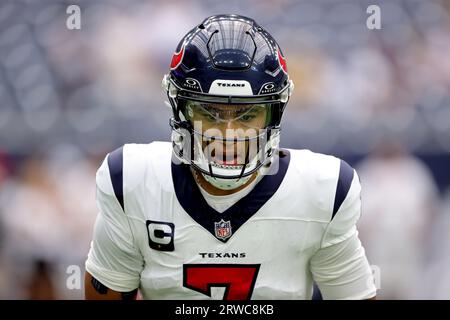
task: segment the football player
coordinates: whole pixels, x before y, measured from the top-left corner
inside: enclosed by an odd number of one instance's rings
[[[338,158],[305,150],[281,149],[279,143],[281,118],[293,89],[282,51],[271,35],[253,20],[239,15],[216,15],[208,18],[189,32],[180,42],[172,58],[169,74],[164,77],[163,83],[173,114],[170,123],[172,130],[171,142],[153,142],[149,144],[127,144],[107,155],[96,176],[98,204],[100,211],[95,224],[93,240],[86,264],[85,293],[87,299],[134,299],[138,290],[144,299],[311,299],[314,281],[318,286],[324,299],[369,299],[376,295],[372,272],[359,239],[355,224],[361,215],[360,186],[359,179],[354,169]]]

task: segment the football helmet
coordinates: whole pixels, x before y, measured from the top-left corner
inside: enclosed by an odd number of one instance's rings
[[[164,76],[162,84],[166,92],[172,111],[171,119],[173,152],[178,160],[189,165],[202,174],[209,183],[221,189],[234,189],[248,181],[262,166],[270,163],[279,146],[280,122],[287,103],[293,90],[293,82],[289,78],[285,59],[278,45],[271,35],[252,19],[238,15],[216,15],[208,18],[187,33],[179,43],[172,58],[169,73]]]

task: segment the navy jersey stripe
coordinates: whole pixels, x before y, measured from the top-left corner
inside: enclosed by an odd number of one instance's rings
[[[115,195],[123,210],[124,210],[123,189],[123,147],[121,147],[112,152],[108,156],[108,165],[112,184]]]
[[[333,219],[340,207],[344,201],[347,195],[353,180],[354,170],[346,161],[340,160],[340,168],[335,197],[334,205],[331,219]]]
[[[278,166],[274,165],[273,170],[279,170],[274,174],[268,174],[263,177],[249,194],[244,197],[222,213],[217,212],[214,208],[210,207],[204,198],[200,191],[188,165],[182,164],[175,164],[176,160],[172,160],[172,177],[175,191],[178,201],[185,211],[198,223],[211,233],[215,238],[215,222],[219,222],[222,219],[231,223],[231,227],[233,234],[249,219],[273,196],[280,186],[286,174],[290,160],[290,154],[288,150],[282,150],[283,154],[280,150],[280,156]],[[231,238],[223,239],[216,238],[223,242],[227,242]]]

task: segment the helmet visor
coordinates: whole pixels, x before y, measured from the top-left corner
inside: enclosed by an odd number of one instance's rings
[[[210,164],[218,164],[222,166],[246,166],[253,161],[259,159],[258,154],[261,153],[261,146],[263,146],[266,138],[266,129],[270,112],[270,104],[254,104],[238,105],[205,103],[187,100],[184,111],[185,119],[190,122],[193,128],[193,138],[197,147]]]
[[[226,131],[228,129],[240,129],[244,130],[251,129],[255,131],[263,129],[267,126],[270,112],[270,104],[242,104],[238,105],[222,104],[205,103],[187,100],[185,111],[185,118],[195,127],[196,122],[201,122],[202,127],[202,131],[212,128],[222,131]],[[250,136],[256,136],[254,133]]]

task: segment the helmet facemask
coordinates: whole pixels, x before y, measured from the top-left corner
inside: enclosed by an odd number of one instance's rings
[[[256,171],[266,164],[273,150],[273,143],[278,136],[278,130],[268,126],[272,111],[272,104],[244,104],[240,105],[214,104],[188,100],[179,100],[178,105],[180,112],[180,121],[172,120],[174,151],[178,158],[185,163],[189,163],[194,169],[200,171],[208,182],[222,189],[233,189],[246,183]]]

